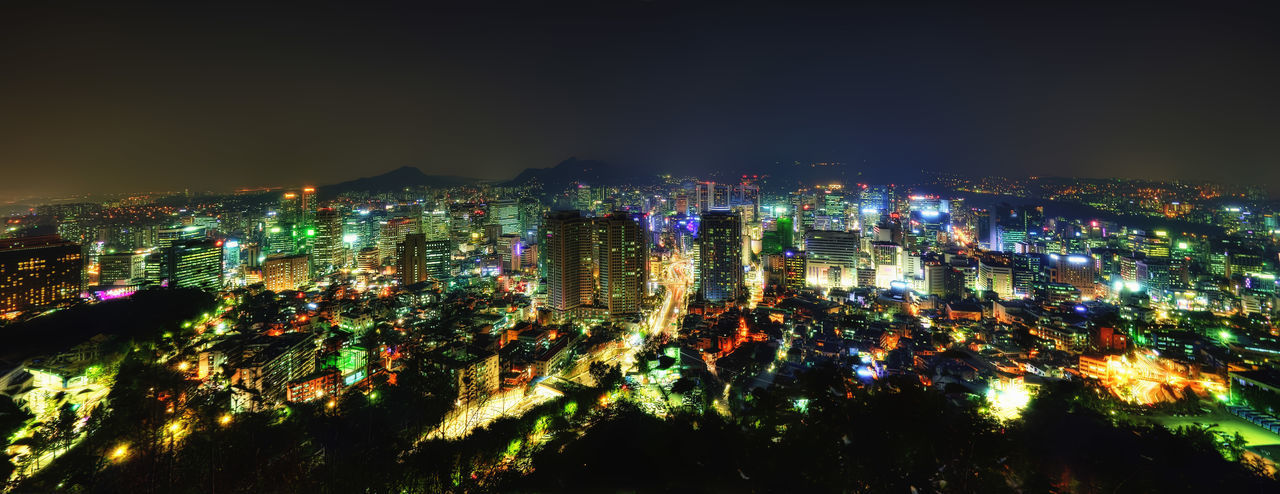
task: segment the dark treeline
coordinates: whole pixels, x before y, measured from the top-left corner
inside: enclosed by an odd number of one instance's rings
[[[1237,461],[1228,461],[1213,435],[1197,430],[1170,431],[1155,426],[1115,423],[1099,411],[1097,392],[1070,382],[1045,388],[1020,419],[1002,425],[981,412],[981,404],[958,404],[912,380],[889,379],[864,389],[834,369],[816,369],[804,375],[796,387],[757,391],[731,417],[689,411],[658,419],[621,400],[602,407],[599,396],[622,385],[609,378],[600,387],[576,390],[516,418],[501,419],[460,440],[422,440],[449,410],[449,379],[429,371],[400,372],[396,384],[380,383],[368,394],[348,393],[335,403],[293,405],[281,412],[235,415],[233,421],[220,423],[227,397],[217,394],[191,396],[180,439],[165,434],[165,424],[172,419],[156,396],[184,386],[170,370],[130,358],[122,367],[120,380],[109,401],[129,406],[107,407],[91,420],[91,436],[35,477],[18,486],[17,492],[43,492],[57,488],[71,492],[296,492],[319,493],[382,492],[913,492],[1248,492],[1274,492],[1280,486]],[[115,459],[113,450],[128,444],[128,452]]]

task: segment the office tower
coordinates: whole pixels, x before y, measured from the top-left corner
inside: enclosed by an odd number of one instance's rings
[[[381,265],[381,258],[379,254],[379,250],[375,247],[364,247],[357,254],[357,269],[369,272],[374,272],[378,271]]]
[[[696,206],[700,214],[716,211],[720,212],[727,211],[739,206],[751,207],[753,209],[758,205],[759,193],[757,186],[742,184],[725,184],[710,182],[695,183],[692,205]]]
[[[281,199],[278,210],[278,216],[282,222],[293,224],[301,223],[303,219],[303,212],[302,195],[295,191],[289,191],[284,193]]]
[[[857,234],[852,232],[814,230],[805,234],[806,284],[811,287],[836,288],[847,288],[855,285],[859,239]]]
[[[741,246],[741,227],[739,218],[736,214],[720,212],[710,212],[702,215],[699,227],[699,295],[705,300],[735,302],[742,294],[743,272]]]
[[[796,246],[794,242],[794,224],[793,219],[789,216],[783,216],[776,218],[773,222],[773,229],[764,231],[762,241],[762,252],[769,254],[776,253],[781,253]]]
[[[1014,295],[1018,297],[1025,297],[1030,295],[1034,283],[1041,281],[1042,266],[1044,256],[1036,253],[1017,253],[1012,256],[1013,272],[1013,287]]]
[[[205,238],[207,233],[206,229],[198,226],[187,226],[183,227],[178,227],[164,228],[157,231],[155,247],[160,251],[165,251],[175,244],[183,241],[201,239]]]
[[[400,243],[404,241],[405,236],[412,233],[420,233],[419,229],[420,223],[414,218],[399,217],[390,219],[381,225],[378,241],[379,254],[382,262],[388,265],[397,265],[396,252]]]
[[[1094,287],[1096,275],[1096,267],[1094,259],[1090,255],[1080,254],[1072,254],[1064,256],[1050,253],[1049,257],[1050,271],[1050,280],[1054,283],[1068,284],[1074,286],[1083,296],[1091,296],[1095,291]],[[1130,281],[1137,281],[1136,264],[1130,264],[1121,260],[1121,271],[1126,272],[1132,271]]]
[[[789,290],[800,290],[806,288],[806,272],[807,266],[805,253],[792,250],[786,250],[784,254],[784,266],[783,285]]]
[[[338,211],[333,208],[322,208],[316,212],[315,225],[315,241],[311,256],[314,272],[321,273],[331,269],[340,269],[345,266],[345,259],[342,235],[342,218]]]
[[[133,285],[140,284],[145,277],[145,252],[124,252],[120,253],[103,254],[99,256],[99,286],[122,285]]]
[[[994,291],[1001,299],[1013,299],[1013,270],[1012,263],[1006,258],[994,256],[988,256],[979,260],[977,279],[978,290]]]
[[[198,288],[206,291],[217,292],[222,289],[222,242],[211,239],[198,239],[179,242],[169,248],[165,256],[168,269],[169,286],[177,288]]]
[[[528,242],[536,241],[539,229],[541,226],[543,213],[541,204],[536,198],[528,197],[521,197],[518,202],[519,211],[520,233],[524,240]]]
[[[309,263],[308,256],[304,254],[294,255],[277,255],[269,256],[262,264],[262,277],[265,288],[274,292],[280,292],[290,290],[296,290],[308,284],[309,280]]]
[[[80,246],[55,236],[38,236],[0,240],[0,314],[63,304],[76,300],[82,288],[83,260]]]
[[[316,191],[315,187],[307,186],[302,189],[299,200],[301,212],[300,222],[307,224],[311,223],[316,213],[318,205]]]
[[[425,269],[428,279],[440,282],[447,282],[450,277],[452,254],[451,243],[447,240],[427,240],[425,246]]]
[[[236,239],[225,239],[223,245],[223,265],[225,270],[232,270],[237,269],[241,266],[242,252],[242,243]]]
[[[406,234],[403,241],[397,245],[397,276],[403,286],[411,285],[426,281],[428,276],[426,266],[426,244],[425,235],[418,233]]]
[[[942,297],[946,297],[950,294],[947,281],[951,270],[950,266],[939,263],[927,263],[922,267],[923,275],[923,283],[924,287],[923,292],[927,295]]]
[[[479,225],[483,223],[484,211],[476,204],[465,203],[461,204],[449,204],[449,215],[450,235],[453,242],[460,247],[473,241],[471,234],[475,233],[478,239]]]
[[[879,288],[889,288],[892,282],[902,280],[900,260],[902,251],[902,247],[897,243],[885,241],[875,241],[870,243],[870,252],[875,271],[875,286]]]
[[[592,223],[590,219],[582,217],[579,211],[557,211],[547,217],[544,228],[545,242],[545,249],[549,304],[557,318],[561,318],[580,306],[589,305],[593,302],[594,291],[592,269]]]
[[[1131,242],[1133,250],[1141,253],[1148,257],[1153,257],[1166,258],[1170,256],[1170,243],[1166,232],[1162,231],[1156,231],[1148,233],[1140,233],[1133,235]]]
[[[500,235],[515,234],[521,233],[520,212],[519,203],[514,199],[504,199],[495,201],[489,207],[494,221],[501,229]]]
[[[520,235],[514,234],[503,234],[496,239],[496,252],[502,259],[502,268],[504,272],[515,272],[519,270],[519,255],[522,241]]]
[[[294,235],[294,224],[283,220],[280,214],[275,212],[270,212],[266,217],[264,223],[264,237],[265,251],[268,253],[283,253],[290,254],[294,253],[296,246]]]
[[[440,208],[424,210],[422,214],[422,231],[428,241],[433,241],[446,240],[449,238],[450,218],[448,210]]]
[[[640,313],[648,272],[648,240],[644,224],[619,211],[597,221],[597,244],[599,248],[598,263],[601,295],[605,306],[612,318],[634,317]]]

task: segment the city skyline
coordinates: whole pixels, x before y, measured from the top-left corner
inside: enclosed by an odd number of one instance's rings
[[[119,1],[0,5],[0,361],[0,492],[237,492],[357,493],[636,492],[925,493],[1280,492],[1280,103],[1280,2],[870,2],[667,0],[298,3]]]

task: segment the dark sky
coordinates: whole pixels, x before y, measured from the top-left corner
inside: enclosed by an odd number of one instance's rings
[[[498,178],[574,156],[663,169],[703,170],[797,160],[834,160],[874,167],[951,169],[973,173],[1165,177],[1280,184],[1280,19],[1275,2],[1154,3],[1023,2],[1034,6],[945,2],[796,3],[605,0],[594,4],[459,2],[444,3],[298,2],[286,7],[261,7],[252,2],[175,2],[80,8],[57,2],[13,1],[0,8],[0,196],[93,191],[111,192],[156,189],[224,189],[259,184],[330,183],[413,164],[432,173]]]

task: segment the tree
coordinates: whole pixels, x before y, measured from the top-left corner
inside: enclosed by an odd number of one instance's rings
[[[618,388],[621,385],[623,377],[619,365],[609,365],[603,362],[596,361],[590,364],[588,370],[594,381],[597,388],[609,390]]]

